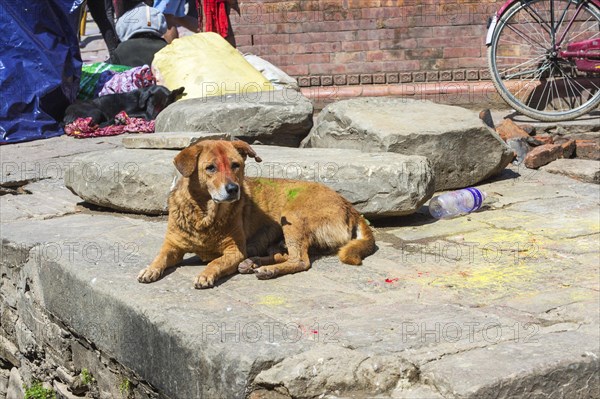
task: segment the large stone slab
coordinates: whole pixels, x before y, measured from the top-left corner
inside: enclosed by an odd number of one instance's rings
[[[134,135],[130,135],[123,137],[122,143],[125,148],[134,149],[182,149],[200,140],[216,140],[223,139],[227,140],[231,139],[231,135],[227,133],[193,132],[164,132],[160,133]]]
[[[55,367],[91,367],[87,359],[105,359],[110,371],[92,374],[100,386],[112,381],[104,376],[126,368],[128,373],[115,375],[114,391],[124,378],[150,383],[157,393],[146,397],[193,398],[285,398],[320,397],[430,399],[437,398],[596,397],[600,386],[599,337],[598,202],[600,187],[542,171],[509,166],[498,181],[488,181],[482,187],[489,195],[485,208],[464,218],[436,221],[421,214],[375,223],[378,250],[359,267],[342,266],[335,256],[319,257],[309,271],[262,282],[250,275],[234,275],[211,290],[193,290],[193,278],[205,266],[192,256],[152,285],[137,284],[136,273],[153,259],[163,241],[167,223],[163,218],[144,218],[112,213],[45,214],[44,218],[4,220],[4,207],[0,216],[0,283],[1,330],[18,325],[5,315],[17,308],[21,332],[11,346],[0,340],[0,348],[11,362],[21,358],[23,382],[27,383],[31,336],[40,344],[34,378],[56,381]],[[69,340],[59,357],[47,342],[69,334],[86,341],[87,355]],[[41,308],[61,327],[52,332],[33,309]]]
[[[543,170],[550,173],[564,175],[584,182],[600,184],[600,162],[595,160],[581,159],[559,159],[541,168]]]
[[[324,149],[303,149],[268,146],[252,146],[262,159],[262,164],[249,160],[246,165],[246,174],[250,177],[282,178],[317,181],[330,186],[354,204],[359,211],[368,217],[398,216],[413,213],[428,199],[432,196],[434,187],[432,170],[426,158],[389,153],[364,153],[354,150]],[[65,177],[66,186],[82,198],[91,203],[117,210],[154,215],[166,213],[168,193],[178,174],[171,161],[178,151],[156,150],[116,150],[111,152],[98,152],[85,154],[75,159],[73,164],[79,166],[69,169]]]
[[[204,131],[230,133],[237,138],[253,143],[258,141],[263,144],[267,144],[298,147],[301,141],[309,132],[312,126],[313,108],[312,103],[300,93],[294,90],[281,90],[202,98],[179,101],[171,105],[159,114],[156,121],[156,132],[177,131]]]
[[[367,152],[382,151],[425,156],[431,161],[436,181],[436,191],[470,186],[497,174],[506,167],[513,157],[513,153],[493,130],[486,126],[477,113],[460,107],[436,104],[432,102],[396,98],[361,98],[336,102],[329,105],[320,113],[310,134],[303,142],[303,147],[321,147],[355,149]]]
[[[167,210],[167,198],[172,184],[176,181],[178,173],[173,165],[173,158],[177,151],[142,149],[138,150],[119,149],[111,151],[91,152],[75,157],[67,170],[64,177],[66,187],[86,201],[92,204],[120,211],[131,212],[152,215],[164,214]]]

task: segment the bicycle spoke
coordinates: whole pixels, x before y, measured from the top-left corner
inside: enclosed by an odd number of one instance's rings
[[[543,47],[544,45],[540,43],[535,41],[534,38],[530,38],[530,37],[523,33],[518,29],[513,26],[507,26],[515,33],[529,43],[530,45],[535,46]]]
[[[591,27],[580,32],[574,36],[569,38],[568,42],[578,41],[576,39],[582,35],[593,31],[594,27],[592,22],[592,26],[589,26]],[[599,37],[600,37],[600,32],[596,32],[595,34],[590,37],[586,37],[586,39],[593,39]],[[584,23],[590,22],[591,18],[590,18]]]
[[[555,32],[558,36],[558,32],[559,32],[566,17],[568,11],[571,5],[570,1],[566,6],[560,18],[559,19],[555,28]]]
[[[531,59],[522,63],[501,71],[503,74],[513,70],[520,69],[531,64],[536,64],[544,58],[544,56],[540,56],[533,59]],[[509,78],[506,75],[505,78]]]
[[[550,25],[539,15],[537,11],[533,9],[532,4],[534,3],[526,3],[524,9],[533,19],[540,27],[544,28],[549,35],[551,35],[551,26],[547,26]]]

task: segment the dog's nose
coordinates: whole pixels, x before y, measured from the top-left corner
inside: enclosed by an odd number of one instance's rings
[[[226,192],[230,195],[236,195],[239,191],[239,185],[237,184],[231,183],[227,183],[225,187]]]

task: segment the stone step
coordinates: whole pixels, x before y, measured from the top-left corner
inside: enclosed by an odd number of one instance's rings
[[[438,104],[428,101],[421,101],[402,98],[360,98],[341,101],[329,105],[319,114],[309,135],[303,142],[304,147],[357,149],[366,152],[380,151],[411,155],[427,156],[432,165],[436,179],[435,187],[436,191],[472,186],[492,176],[499,174],[513,158],[513,153],[493,130],[484,124],[476,112],[459,107]]]
[[[183,131],[198,131],[225,132],[250,143],[297,147],[309,132],[313,124],[313,107],[311,101],[295,90],[290,89],[258,92],[249,92],[240,87],[241,94],[236,95],[214,96],[177,101],[169,106],[159,114],[156,120],[156,132]]]
[[[227,133],[193,132],[163,132],[161,133],[131,135],[123,136],[122,143],[125,148],[132,149],[182,149],[200,140],[217,140],[221,139],[226,140],[231,140],[231,135]]]
[[[315,181],[328,185],[354,204],[357,209],[367,217],[373,218],[404,215],[416,212],[433,193],[433,175],[428,162],[424,157],[385,153],[364,153],[354,150],[322,149],[303,149],[269,146],[252,146],[263,160],[261,164],[250,160],[245,164],[247,177],[282,178]],[[68,188],[85,200],[93,204],[121,211],[154,215],[165,213],[167,200],[170,189],[178,175],[172,161],[178,151],[137,149],[139,150],[120,149],[108,152],[92,152],[76,157],[65,175],[65,182]]]
[[[360,267],[341,265],[335,257],[318,258],[310,271],[265,281],[239,273],[210,290],[193,290],[193,278],[203,266],[193,257],[153,284],[143,285],[136,281],[137,272],[153,259],[163,239],[167,223],[120,216],[79,214],[45,220],[7,222],[0,237],[2,243],[4,284],[17,287],[15,292],[36,302],[73,333],[94,344],[94,348],[129,369],[169,398],[243,398],[251,390],[284,387],[289,397],[310,398],[326,393],[344,397],[392,396],[402,398],[462,397],[466,398],[497,397],[503,398],[560,392],[560,397],[591,396],[598,388],[598,333],[594,310],[598,299],[588,298],[568,309],[568,322],[546,320],[544,325],[531,314],[488,304],[484,308],[467,299],[461,304],[447,303],[448,287],[431,285],[425,303],[418,297],[426,291],[416,277],[395,281],[390,276],[408,274],[424,266],[411,256],[399,265],[386,241],[379,241],[380,249]],[[542,310],[555,303],[547,298],[541,306],[543,317],[552,317]],[[28,327],[34,332],[44,331],[42,324]],[[26,250],[27,256],[14,256],[16,249]],[[27,323],[42,323],[28,316]],[[26,351],[26,341],[18,349]]]
[[[550,173],[564,175],[583,182],[590,183],[600,184],[600,161],[584,159],[558,159],[540,168],[543,170]]]

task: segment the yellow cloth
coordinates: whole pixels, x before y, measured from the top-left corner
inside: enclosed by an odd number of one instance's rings
[[[234,48],[223,38],[219,34],[211,32],[203,32],[177,39],[155,54],[152,65],[152,69],[158,84],[164,85],[171,90],[181,87],[185,87],[184,99],[231,94],[241,94],[274,90],[273,85]]]

